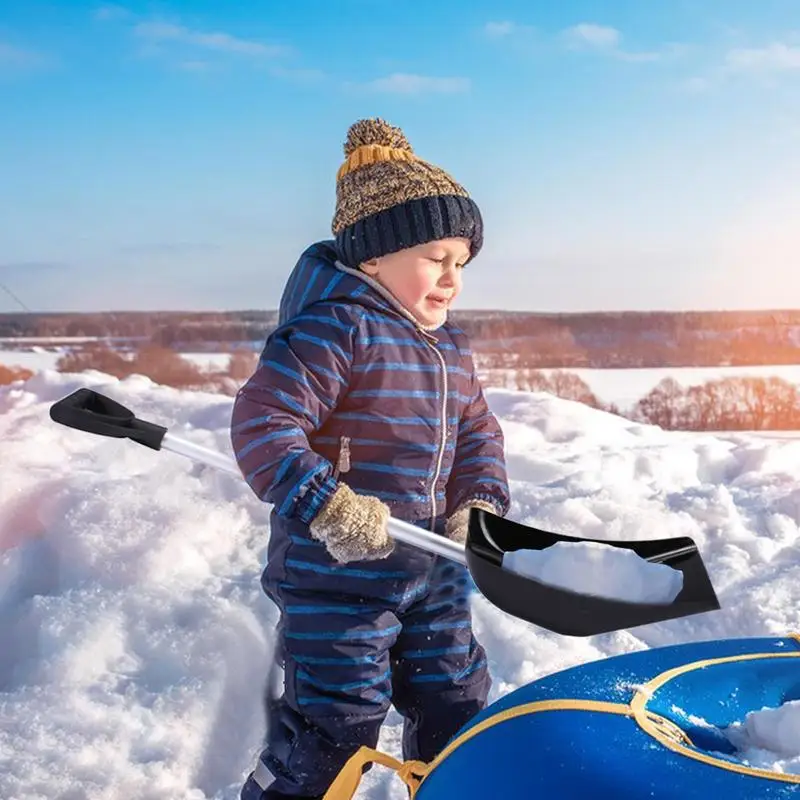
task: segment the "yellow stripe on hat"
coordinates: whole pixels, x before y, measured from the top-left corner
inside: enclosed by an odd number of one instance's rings
[[[380,162],[393,161],[403,161],[410,162],[419,160],[416,155],[408,150],[377,144],[370,144],[357,147],[349,156],[339,169],[337,173],[337,181],[345,175],[357,169]]]

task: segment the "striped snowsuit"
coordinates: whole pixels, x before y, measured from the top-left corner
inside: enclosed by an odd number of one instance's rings
[[[473,636],[468,601],[470,579],[464,567],[399,543],[387,559],[339,565],[309,533],[308,525],[342,480],[356,491],[385,500],[393,516],[442,533],[446,518],[471,498],[484,499],[505,515],[509,502],[502,433],[482,394],[465,334],[448,323],[432,333],[423,331],[381,288],[362,274],[337,264],[332,242],[321,242],[306,250],[289,278],[281,303],[279,326],[267,339],[257,370],[235,397],[231,433],[235,456],[255,495],[273,505],[267,565],[261,583],[281,611],[279,638],[284,667],[284,693],[273,716],[261,760],[276,779],[265,796],[321,796],[351,754],[363,744],[373,747],[391,702],[405,718],[404,757],[428,760],[485,704],[490,681],[483,649]],[[263,798],[251,778],[241,796]]]

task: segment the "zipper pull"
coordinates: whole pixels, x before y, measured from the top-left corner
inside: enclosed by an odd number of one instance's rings
[[[423,337],[428,340],[431,344],[436,345],[439,343],[439,340],[429,332],[423,329],[420,330]]]
[[[334,473],[334,479],[338,479],[340,474],[347,472],[351,469],[350,452],[349,446],[350,442],[350,437],[341,436],[340,439],[340,449]]]

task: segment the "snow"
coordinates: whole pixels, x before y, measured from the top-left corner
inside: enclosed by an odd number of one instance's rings
[[[28,381],[0,389],[0,798],[41,800],[57,798],[233,800],[260,749],[264,723],[261,703],[277,616],[258,585],[269,534],[268,510],[238,478],[192,463],[184,457],[67,429],[49,420],[50,404],[81,386],[90,386],[129,406],[142,418],[165,425],[177,436],[229,454],[230,397],[174,390],[139,376],[120,381],[94,371],[72,376],[43,370]],[[473,601],[476,633],[486,648],[493,679],[492,700],[545,675],[585,662],[647,648],[707,639],[786,635],[800,628],[800,440],[746,435],[667,432],[546,395],[495,389],[486,393],[505,430],[513,501],[509,517],[521,523],[602,541],[690,535],[700,548],[723,607],[719,611],[588,638],[562,637],[507,615],[476,594]],[[402,800],[407,793],[390,771],[378,767],[364,777],[359,800]],[[391,711],[378,748],[398,756],[401,728],[399,715]]]
[[[21,350],[8,349],[10,350],[0,349],[0,366],[19,367],[36,372],[43,370],[54,370],[60,357],[66,352],[68,348],[55,348],[51,351],[42,351],[39,347]]]
[[[725,735],[736,748],[738,758],[753,767],[783,773],[800,774],[800,701],[795,700],[787,702],[776,708],[766,708],[748,713],[745,720],[730,727],[725,731]]]
[[[0,349],[0,365],[11,367],[19,367],[36,372],[47,370],[55,370],[58,360],[72,348],[62,346],[55,346],[45,351],[39,347],[32,347],[24,350]],[[179,355],[205,371],[222,370],[227,369],[231,353],[220,353],[186,352]]]
[[[16,336],[14,337],[0,337],[0,345],[6,344],[15,345],[68,345],[83,344],[91,342],[95,342],[106,341],[107,337],[85,336],[34,336],[30,337],[22,336]]]
[[[199,353],[181,352],[181,357],[191,362],[201,369],[208,371],[217,370],[221,371],[227,369],[231,353]]]
[[[503,568],[546,584],[581,594],[636,603],[670,604],[683,588],[683,573],[666,565],[648,562],[633,551],[593,542],[559,542],[541,550],[521,550],[505,553],[502,559]]]

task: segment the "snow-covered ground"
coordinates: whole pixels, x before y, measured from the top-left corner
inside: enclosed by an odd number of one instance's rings
[[[233,800],[259,749],[263,724],[260,699],[276,616],[258,585],[268,537],[268,511],[241,481],[167,452],[156,453],[123,440],[104,439],[58,426],[49,419],[49,405],[80,386],[92,386],[180,436],[228,453],[231,398],[160,387],[139,376],[121,382],[95,372],[69,376],[44,371],[23,385],[0,387],[0,795],[11,800],[102,799]],[[495,389],[487,393],[506,433],[514,520],[581,536],[610,539],[692,535],[702,552],[723,607],[720,611],[585,639],[558,636],[504,614],[478,594],[474,600],[476,632],[486,647],[494,680],[493,699],[539,677],[587,661],[646,648],[696,640],[783,635],[800,629],[800,440],[666,432],[545,395]],[[387,770],[375,769],[365,777],[358,798],[402,800],[406,792]],[[392,711],[381,738],[381,750],[399,754],[400,718]],[[798,753],[779,756],[789,765]]]
[[[700,385],[707,381],[730,377],[768,377],[775,376],[800,385],[800,365],[757,365],[745,367],[691,367],[671,368],[593,369],[569,368],[568,371],[581,377],[600,400],[606,403],[613,403],[624,409],[632,406],[666,377],[672,377],[684,386]],[[4,349],[0,341],[0,365],[21,367],[34,371],[53,369],[62,353],[39,348],[35,351]],[[230,357],[228,353],[198,353],[181,353],[180,355],[205,370],[222,370],[226,368]],[[491,370],[496,375],[504,375],[507,379],[507,388],[517,388],[515,370]],[[549,374],[552,370],[543,368],[542,373]]]
[[[0,365],[11,367],[20,367],[36,372],[44,370],[54,370],[58,361],[68,348],[50,349],[32,348],[28,350],[0,349]],[[227,368],[230,357],[230,353],[204,353],[181,353],[182,357],[206,370],[221,370]]]
[[[28,350],[6,349],[0,349],[0,365],[10,367],[18,367],[34,371],[54,369],[57,361],[66,352],[68,348],[60,348],[56,350],[44,350],[39,347],[32,347]]]

